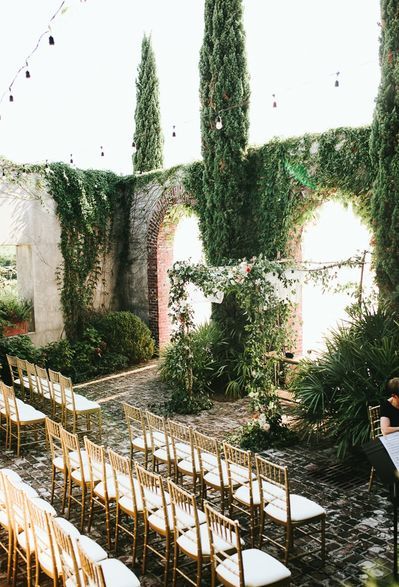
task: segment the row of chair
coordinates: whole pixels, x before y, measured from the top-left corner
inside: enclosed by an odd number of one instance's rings
[[[110,559],[104,549],[89,537],[81,535],[74,525],[59,516],[49,503],[39,497],[36,491],[30,486],[22,481],[19,475],[11,469],[0,469],[0,548],[7,556],[7,584],[16,583],[19,560],[23,561],[26,572],[25,585],[40,585],[40,575],[44,574],[52,580],[55,586],[61,579],[65,587],[105,587],[122,584],[126,587],[138,587],[140,583],[135,574],[117,559]]]
[[[108,547],[111,547],[110,530],[111,511],[115,512],[115,549],[117,548],[119,531],[124,531],[132,538],[133,552],[133,561],[136,561],[139,538],[143,534],[142,553],[142,571],[145,573],[149,551],[157,555],[164,564],[164,584],[168,585],[172,548],[174,543],[173,572],[173,585],[179,573],[194,585],[201,585],[204,565],[211,563],[213,571],[220,578],[225,575],[234,581],[232,585],[248,585],[243,576],[249,573],[255,574],[260,585],[279,584],[284,585],[289,583],[290,572],[285,566],[269,555],[258,549],[242,550],[239,524],[227,518],[206,504],[203,511],[197,508],[196,497],[169,479],[165,481],[161,475],[147,470],[135,461],[133,475],[130,459],[104,447],[96,445],[85,437],[85,450],[80,450],[77,435],[71,444],[72,433],[55,429],[56,423],[47,420],[47,424],[53,463],[61,463],[60,456],[55,454],[57,440],[61,440],[61,449],[70,470],[70,482],[78,482],[82,491],[82,512],[83,516],[85,485],[90,498],[90,513],[88,527],[90,531],[95,505],[100,505],[105,511]],[[179,565],[179,555],[183,554],[196,562],[195,580],[186,571],[186,565]],[[159,548],[159,543],[150,539],[150,531],[165,542],[164,548]],[[252,569],[255,558],[262,568]],[[71,493],[68,489],[69,510]]]
[[[153,471],[159,470],[159,464],[164,463],[167,477],[173,475],[177,483],[187,477],[191,478],[193,493],[199,488],[201,503],[211,494],[215,494],[220,501],[220,508],[223,515],[228,505],[230,517],[235,512],[248,516],[251,544],[254,545],[257,537],[261,545],[266,518],[285,529],[285,539],[283,545],[267,536],[267,539],[284,550],[286,565],[293,545],[293,536],[294,530],[318,540],[323,559],[325,555],[325,527],[326,511],[318,504],[302,496],[291,493],[288,468],[269,461],[248,451],[244,451],[227,443],[219,443],[216,439],[184,425],[124,403],[123,406],[129,432],[131,457],[138,451],[144,453],[144,464],[146,468],[151,459]],[[305,533],[305,525],[310,529]],[[317,533],[314,524],[318,526]]]
[[[74,391],[71,378],[51,369],[47,370],[26,360],[14,356],[6,355],[14,389],[19,390],[23,401],[28,396],[33,403],[37,403],[39,407],[49,413],[54,420],[57,416],[65,428],[69,428],[70,421],[72,431],[76,433],[81,418],[85,418],[86,430],[90,431],[92,417],[96,420],[98,427],[98,434],[101,438],[102,419],[101,406],[96,402],[90,400]]]

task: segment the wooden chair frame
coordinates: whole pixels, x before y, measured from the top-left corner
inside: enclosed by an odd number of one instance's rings
[[[326,516],[325,514],[300,521],[294,521],[291,517],[291,506],[288,468],[271,462],[256,454],[256,464],[259,487],[261,498],[260,519],[259,548],[261,548],[263,538],[284,552],[285,560],[286,565],[289,559],[298,558],[303,555],[308,555],[313,553],[320,548],[323,564],[325,560],[325,526]],[[304,536],[317,542],[318,548],[301,553],[298,553],[294,556],[290,556],[290,552],[294,545],[294,530]],[[276,524],[283,527],[285,531],[284,544],[267,535],[263,534],[264,526],[266,517]],[[268,503],[281,510],[285,513],[286,520],[281,520],[266,513],[265,508]],[[268,490],[274,493],[275,497],[269,501],[271,497],[267,497],[263,486],[265,485],[276,490],[270,489]],[[311,529],[307,532],[302,526],[307,526]],[[320,528],[315,527],[317,523],[320,523]],[[320,538],[316,535],[320,533]]]
[[[4,511],[6,515],[6,521],[4,524],[0,522],[0,549],[5,552],[7,559],[7,583],[10,583],[13,555],[13,530],[12,521],[8,511],[10,506],[8,502],[6,488],[6,478],[1,469],[0,470],[0,493],[3,497],[3,501],[0,505],[0,510]]]
[[[15,356],[10,355],[6,354],[7,361],[11,377],[12,385],[15,391],[18,389],[20,394],[23,401],[25,400],[25,390],[27,390],[29,386],[28,378],[26,381],[27,386],[23,384],[23,374],[21,371],[22,360]]]
[[[35,585],[39,585],[40,570],[53,580],[53,586],[57,587],[58,580],[62,573],[57,545],[54,543],[54,539],[49,522],[50,514],[36,506],[33,500],[26,499],[29,515],[29,519],[33,537],[36,563],[36,576]],[[50,567],[42,563],[41,558],[42,553],[48,554],[51,562]]]
[[[28,378],[30,393],[30,398],[35,404],[40,400],[40,394],[39,385],[36,372],[35,365],[26,360],[25,363],[27,376]]]
[[[48,368],[48,377],[50,385],[51,402],[52,408],[51,413],[53,418],[57,417],[57,410],[58,412],[58,417],[63,424],[63,404],[60,380],[61,373]]]
[[[142,467],[136,462],[135,465],[137,478],[140,486],[141,495],[144,508],[144,536],[143,547],[142,574],[146,572],[148,550],[158,557],[164,563],[164,587],[168,586],[168,580],[170,564],[171,547],[173,539],[173,531],[170,527],[164,483],[161,475],[148,471]],[[151,529],[158,537],[165,539],[165,549],[163,554],[149,542],[149,535]],[[156,525],[151,523],[148,519],[153,515],[159,519],[163,520],[165,528],[162,532]]]
[[[148,467],[149,458],[152,453],[151,436],[149,431],[147,430],[145,414],[142,409],[124,402],[122,404],[129,435],[130,447],[130,459],[133,463],[134,451],[140,452],[144,453],[144,458],[145,468]]]
[[[119,529],[132,538],[132,548],[133,564],[135,564],[137,556],[140,520],[143,522],[144,514],[143,508],[138,508],[139,502],[141,506],[141,494],[137,496],[137,490],[141,492],[137,481],[137,489],[135,485],[129,458],[121,455],[108,448],[108,454],[113,473],[116,492],[115,527],[115,551],[117,551]],[[133,532],[128,526],[121,523],[122,514],[132,520],[133,524]],[[133,503],[131,509],[130,506],[129,500]]]
[[[382,436],[381,428],[381,424],[380,417],[381,419],[380,410],[380,405],[374,406],[368,406],[368,414],[370,426],[370,439],[374,439]],[[375,470],[372,465],[370,472],[368,487],[368,491],[370,492],[375,478]]]
[[[175,463],[176,480],[183,484],[183,479],[186,475],[192,479],[193,493],[196,493],[197,487],[197,483],[200,478],[200,467],[199,460],[195,450],[193,432],[191,427],[181,423],[170,420],[167,423],[172,446],[174,463]]]
[[[64,531],[57,521],[58,520],[50,517],[49,521],[54,540],[57,545],[61,566],[63,585],[65,585],[68,579],[72,579],[74,583],[75,587],[85,587],[81,580],[80,564],[78,562],[76,554],[76,544],[68,533]]]
[[[78,422],[78,418],[86,418],[86,431],[88,434],[91,430],[91,417],[96,415],[98,428],[98,438],[101,439],[102,433],[102,412],[100,406],[96,405],[96,407],[79,410],[76,406],[76,398],[71,378],[59,374],[59,382],[61,389],[62,406],[63,412],[62,421],[65,428],[68,429],[68,424],[69,416],[72,416],[72,429],[73,433],[77,433]]]
[[[152,456],[152,469],[159,472],[159,465],[163,463],[166,467],[166,474],[169,478],[174,470],[175,464],[171,440],[170,438],[166,419],[162,417],[147,411],[146,416],[147,426],[151,436]]]
[[[225,483],[225,476],[223,470],[219,442],[214,438],[194,430],[193,432],[195,449],[199,459],[201,480],[201,499],[202,505],[207,497],[209,489],[220,496],[222,513],[224,513],[226,505],[226,500],[229,490],[228,483]],[[220,485],[205,478],[210,473],[214,473],[220,481]]]
[[[61,436],[62,425],[46,417],[46,432],[50,453],[52,470],[51,479],[51,503],[53,505],[55,489],[58,488],[62,490],[62,500],[61,511],[64,512],[66,500],[68,481],[68,471],[67,460],[63,448]],[[57,473],[61,473],[63,481],[59,483],[56,478]]]

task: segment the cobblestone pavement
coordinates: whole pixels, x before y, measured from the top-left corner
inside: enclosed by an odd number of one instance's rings
[[[377,482],[369,495],[367,488],[369,468],[362,456],[342,464],[336,462],[333,449],[320,446],[311,448],[303,444],[281,450],[269,450],[266,454],[273,460],[289,466],[293,492],[299,493],[320,503],[327,511],[327,559],[323,568],[318,556],[311,555],[288,564],[293,574],[292,586],[303,587],[345,585],[354,587],[363,584],[370,570],[378,577],[388,576],[392,568],[392,510],[386,490]],[[162,403],[168,396],[167,388],[158,378],[156,364],[152,363],[147,367],[130,374],[82,386],[78,392],[102,403],[104,418],[104,444],[124,454],[129,453],[129,444],[121,406],[123,400],[144,408]],[[46,499],[50,498],[50,474],[49,459],[44,445],[25,448],[20,458],[16,458],[13,451],[5,451],[3,441],[0,445],[0,466],[12,467]],[[235,402],[215,402],[213,409],[196,416],[176,416],[178,420],[189,423],[204,432],[222,439],[226,434],[245,421],[248,415],[248,400],[240,400]],[[105,547],[104,520],[101,511],[95,518],[95,523],[90,534]],[[161,572],[150,565],[149,571],[141,578],[142,584],[147,587],[158,585]],[[117,556],[131,566],[130,546],[123,541]],[[0,573],[0,585],[5,585],[4,575]],[[77,520],[78,512],[72,512],[72,521]],[[134,568],[135,573],[140,577],[140,569]],[[61,503],[57,500],[54,505],[59,509]]]

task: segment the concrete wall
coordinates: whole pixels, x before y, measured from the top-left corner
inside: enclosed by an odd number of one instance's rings
[[[18,286],[21,297],[32,300],[34,307],[34,332],[29,334],[35,344],[41,345],[61,337],[63,330],[63,320],[59,293],[56,281],[56,270],[63,260],[58,246],[60,238],[60,227],[55,214],[55,203],[45,190],[39,177],[25,176],[20,181],[0,181],[0,245],[15,245],[17,249],[17,264]]]

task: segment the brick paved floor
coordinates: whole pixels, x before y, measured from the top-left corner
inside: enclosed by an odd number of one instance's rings
[[[289,565],[293,575],[292,585],[300,587],[345,585],[353,587],[364,584],[369,570],[377,577],[384,577],[390,574],[392,566],[392,510],[386,490],[377,482],[371,495],[367,490],[369,468],[361,455],[343,464],[335,462],[334,449],[323,447],[309,447],[303,444],[281,450],[270,450],[266,453],[271,459],[289,466],[292,483],[292,490],[318,502],[327,509],[327,549],[328,557],[324,568],[317,556],[310,556],[293,562]],[[78,392],[102,403],[104,418],[104,444],[124,454],[129,452],[128,439],[122,411],[121,402],[126,401],[144,408],[164,401],[168,396],[168,390],[158,377],[155,363],[135,373],[82,386]],[[0,467],[12,467],[45,498],[50,497],[49,460],[44,446],[25,449],[21,457],[16,459],[14,452],[4,450],[4,444],[0,444]],[[202,431],[216,436],[221,439],[229,432],[245,421],[248,414],[248,400],[240,400],[236,402],[217,402],[211,410],[196,416],[176,416],[179,421],[188,422]],[[105,547],[103,514],[99,514],[90,534]],[[149,571],[141,579],[143,586],[159,585],[160,573],[151,562]],[[130,547],[125,541],[117,556],[131,566]],[[0,585],[5,585],[4,576],[0,574]],[[78,512],[73,512],[71,520],[76,521]],[[140,569],[134,568],[135,573],[140,576]],[[56,501],[54,505],[58,509],[60,504]]]

